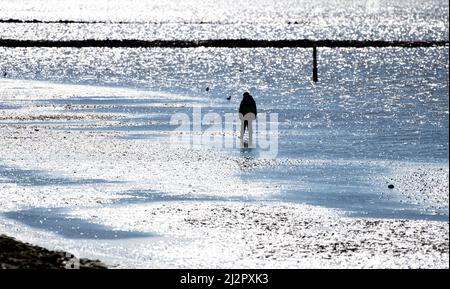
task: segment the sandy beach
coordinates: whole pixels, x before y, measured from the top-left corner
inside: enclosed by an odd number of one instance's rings
[[[0,107],[0,188],[1,194],[0,217],[0,233],[53,250],[69,251],[82,258],[99,259],[111,268],[380,268],[449,268],[448,185],[448,166],[428,164],[409,164],[406,168],[402,162],[390,162],[393,174],[380,174],[369,181],[384,187],[393,182],[397,187],[376,198],[423,209],[427,214],[421,219],[413,218],[365,217],[334,205],[320,206],[291,202],[282,198],[289,184],[242,177],[262,169],[337,165],[339,161],[296,159],[264,159],[238,155],[208,148],[189,148],[167,140],[172,132],[169,128],[133,132],[133,138],[126,129],[130,124],[126,114],[114,112],[112,103],[107,106],[91,101],[102,95],[115,100],[125,95],[135,100],[150,99],[153,107],[177,106],[180,95],[161,94],[137,90],[16,80],[0,80],[2,101],[8,101],[9,107]],[[354,166],[375,166],[386,165],[382,160],[355,161]],[[87,102],[67,104],[74,96]],[[14,251],[21,247],[13,244]],[[10,266],[1,261],[3,267]]]

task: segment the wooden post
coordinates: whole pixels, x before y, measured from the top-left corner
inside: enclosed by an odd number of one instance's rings
[[[313,46],[313,80],[314,82],[318,82],[318,77],[317,60],[317,50],[316,46]]]

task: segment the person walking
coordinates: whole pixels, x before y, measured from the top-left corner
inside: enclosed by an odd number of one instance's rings
[[[241,121],[241,127],[240,134],[239,138],[241,139],[241,144],[243,144],[243,140],[246,129],[248,129],[249,139],[249,146],[252,146],[253,142],[253,132],[252,121],[256,119],[257,112],[257,108],[256,103],[254,99],[249,92],[243,92],[243,98],[240,104],[239,111],[239,117]]]

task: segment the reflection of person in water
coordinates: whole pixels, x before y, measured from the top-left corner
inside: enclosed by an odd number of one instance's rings
[[[239,117],[241,121],[241,126],[240,135],[241,143],[243,142],[243,138],[245,133],[245,131],[248,127],[249,139],[249,145],[252,145],[253,136],[252,121],[256,119],[257,111],[256,103],[255,102],[252,96],[247,92],[243,93],[243,98],[240,104],[239,111]]]

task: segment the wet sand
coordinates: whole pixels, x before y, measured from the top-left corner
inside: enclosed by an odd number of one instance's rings
[[[449,256],[449,224],[445,222],[362,218],[348,218],[333,210],[307,205],[265,202],[253,203],[223,202],[203,202],[199,203],[184,201],[152,204],[139,204],[123,207],[86,208],[73,211],[73,214],[86,219],[95,217],[95,222],[102,224],[115,224],[116,228],[137,230],[141,232],[154,232],[159,238],[148,238],[130,239],[110,247],[92,246],[96,253],[105,254],[105,263],[114,268],[448,268]],[[13,249],[12,257],[25,255],[27,259],[13,263],[7,259],[6,264],[13,266],[46,267],[57,268],[62,261],[47,259],[52,256],[61,257],[63,253],[45,251],[49,257],[40,257],[41,248],[24,251],[20,245],[6,246]],[[133,260],[126,263],[115,255],[126,256]],[[86,261],[87,266],[97,266],[96,262]],[[66,239],[56,245],[70,244]]]
[[[152,231],[169,239],[162,242],[152,243],[152,252],[148,255],[149,261],[142,260],[141,266],[152,268],[168,267],[185,268],[320,268],[448,268],[449,254],[449,224],[445,222],[360,218],[349,218],[333,210],[307,205],[265,202],[251,203],[223,202],[172,202],[149,205],[135,205],[125,208],[106,208],[94,210],[80,210],[75,213],[85,217],[95,214],[99,222],[106,223],[114,222],[121,228],[133,228],[143,231]],[[145,251],[145,245],[136,243],[134,249]]]
[[[133,95],[133,90],[100,89],[83,86],[68,86],[31,82],[30,87],[24,88],[12,81],[5,81],[4,100],[11,99],[11,104],[24,107],[0,109],[0,189],[2,193],[0,209],[0,232],[34,244],[44,245],[50,249],[61,248],[72,253],[74,247],[79,255],[101,260],[110,267],[127,268],[394,268],[449,268],[449,221],[440,221],[353,217],[348,217],[345,211],[282,201],[283,184],[261,180],[247,180],[238,174],[254,169],[276,167],[281,165],[296,166],[308,164],[306,160],[244,158],[215,150],[188,148],[178,145],[171,146],[161,138],[136,139],[128,138],[125,128],[129,125],[120,114],[85,112],[73,113],[79,107],[56,103],[42,104],[38,100],[71,98],[75,90],[78,97],[93,97],[109,93],[113,96]],[[423,205],[448,211],[448,169],[423,166],[406,171],[401,169],[388,180],[380,177],[379,181],[396,183],[395,189],[387,191],[391,196]],[[75,238],[71,228],[73,219],[94,230],[147,233],[152,236],[139,238]],[[40,215],[33,215],[42,223],[23,219],[28,210],[39,209]],[[52,227],[46,225],[51,218],[64,221],[60,226]],[[58,266],[58,253],[48,253],[52,256],[51,266]],[[431,191],[425,185],[429,177],[438,188]],[[33,266],[45,266],[30,253]],[[171,131],[158,130],[153,132],[166,137]],[[136,97],[151,97],[143,92],[136,93]],[[94,108],[95,104],[83,104],[84,108]],[[12,243],[11,248],[21,248],[19,244]],[[411,175],[420,179],[411,183]]]

